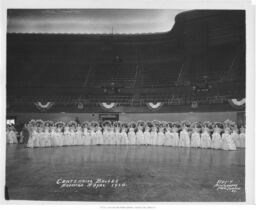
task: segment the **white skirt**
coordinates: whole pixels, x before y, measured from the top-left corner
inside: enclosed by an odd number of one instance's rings
[[[223,141],[221,149],[222,148],[224,150],[236,150],[236,148],[235,144],[232,139],[230,134],[225,134],[225,132],[222,136],[222,143]]]
[[[206,132],[205,132],[201,134],[201,141],[200,139],[201,143],[201,148],[211,148],[211,139],[210,135]]]
[[[182,132],[181,130],[180,137],[179,146],[182,147],[190,147],[190,141],[189,134],[186,132]]]
[[[239,135],[236,133],[232,133],[231,136],[231,138],[235,144],[237,148],[238,148],[242,147],[240,146],[240,142]]]
[[[211,148],[214,149],[221,149],[222,145],[222,141],[221,136],[219,133],[213,133],[212,137]]]
[[[240,133],[239,136],[240,146],[241,148],[245,148],[245,133]]]
[[[200,147],[200,142],[201,144],[200,138],[200,134],[196,132],[194,133],[192,133],[191,138],[191,147],[197,148]]]
[[[128,140],[129,140],[128,144],[131,145],[135,145],[136,143],[136,136],[135,132],[129,132],[128,135]]]

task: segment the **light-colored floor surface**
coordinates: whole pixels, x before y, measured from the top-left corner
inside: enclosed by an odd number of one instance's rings
[[[155,146],[148,147],[144,146],[77,146],[49,148],[25,148],[24,145],[7,145],[6,158],[6,183],[9,199],[22,200],[53,200],[82,201],[165,201],[245,201],[245,150],[229,151],[204,149],[182,148],[163,147]],[[72,186],[57,184],[57,180],[80,180],[79,182],[87,182],[81,185],[76,184]],[[95,184],[97,179],[118,181],[123,186],[108,183],[102,186],[100,181],[95,185],[90,185],[90,183]],[[225,184],[221,183],[219,190],[215,185],[220,180],[228,181]],[[88,184],[88,179],[93,181]],[[231,183],[235,185],[227,187]],[[233,193],[234,186],[237,188]]]

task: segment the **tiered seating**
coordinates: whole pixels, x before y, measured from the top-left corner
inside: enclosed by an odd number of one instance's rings
[[[88,85],[91,87],[100,87],[109,86],[112,82],[120,86],[125,87],[133,87],[136,78],[136,65],[130,64],[98,64],[93,70],[88,80]]]
[[[8,69],[9,75],[7,75],[7,84],[12,86],[41,87],[81,87],[85,80],[89,69],[89,65],[83,64],[68,63],[64,61],[64,62],[53,63],[45,62],[32,62],[26,65],[25,67],[19,68],[12,66]],[[16,79],[10,78],[15,74]]]
[[[181,65],[181,63],[158,63],[154,64],[148,64],[144,65],[143,78],[143,86],[146,87],[166,87],[173,86],[177,80],[180,71]]]

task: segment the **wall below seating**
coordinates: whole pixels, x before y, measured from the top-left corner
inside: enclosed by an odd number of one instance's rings
[[[136,121],[140,120],[149,121],[156,119],[156,120],[175,121],[187,120],[194,121],[204,121],[208,120],[213,121],[223,121],[229,119],[235,121],[237,120],[237,112],[189,112],[185,113],[119,113],[119,120],[124,121]],[[57,121],[62,121],[67,122],[71,120],[78,118],[80,122],[86,121],[99,120],[99,114],[95,113],[96,114],[88,113],[7,113],[8,117],[12,116],[16,117],[17,124],[23,124],[28,122],[29,120],[34,119],[50,120]]]

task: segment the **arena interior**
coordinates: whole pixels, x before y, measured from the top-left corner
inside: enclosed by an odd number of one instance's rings
[[[169,31],[148,33],[115,33],[113,28],[112,33],[46,33],[7,31],[7,102],[6,165],[6,199],[15,200],[82,201],[150,201],[154,202],[187,201],[245,201],[245,27],[245,12],[240,10],[192,10],[178,12],[173,19],[174,25]],[[33,17],[29,11],[9,10],[8,15],[11,24],[27,12]],[[224,185],[231,182],[237,184],[235,192],[221,188],[224,180]],[[33,11],[40,16],[43,12]]]

